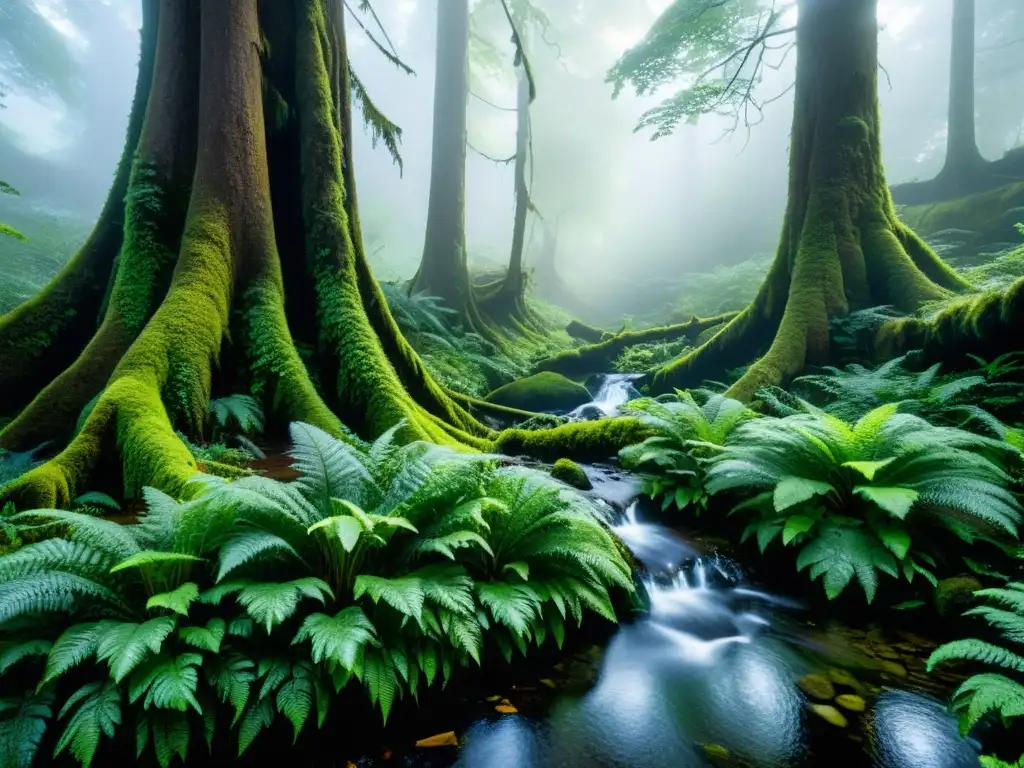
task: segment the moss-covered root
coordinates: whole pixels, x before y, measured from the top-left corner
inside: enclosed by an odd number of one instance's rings
[[[90,236],[80,250],[40,293],[0,318],[0,409],[7,415],[18,411],[58,374],[76,359],[97,326],[117,255],[122,244],[125,201],[134,152],[138,143],[150,90],[155,57],[158,0],[145,0],[142,5],[144,22],[138,78],[130,116],[125,147],[104,207]]]
[[[190,3],[166,3],[161,15],[152,88],[125,202],[124,238],[102,324],[75,362],[53,379],[0,434],[0,447],[12,450],[23,449],[70,434],[83,407],[100,392],[116,365],[149,320],[167,291],[180,243],[188,192],[195,161],[196,119],[194,98],[198,61],[198,16]]]
[[[342,139],[335,122],[335,104],[349,104],[348,82],[330,76],[327,63],[331,56],[344,58],[347,52],[324,49],[332,39],[343,45],[343,35],[329,35],[329,18],[321,1],[298,5],[296,78],[297,108],[301,139],[302,193],[307,255],[316,283],[318,325],[323,346],[332,352],[337,369],[337,399],[345,419],[367,437],[378,435],[403,419],[406,423],[404,438],[486,448],[490,431],[475,421],[431,381],[421,362],[403,340],[367,267],[347,209]]]
[[[591,373],[603,373],[618,356],[629,347],[637,344],[668,341],[679,339],[696,339],[703,331],[731,322],[739,313],[733,312],[707,318],[694,318],[684,323],[635,331],[627,331],[604,338],[599,342],[572,349],[537,363],[536,371],[551,371],[570,376],[579,376]]]
[[[876,347],[879,355],[895,356],[911,349],[920,349],[927,360],[949,359],[968,353],[992,357],[1019,349],[1021,329],[1024,325],[1024,278],[1002,291],[991,291],[964,297],[951,303],[929,319],[905,318],[886,323],[878,332]]]
[[[528,456],[545,461],[555,461],[566,456],[579,461],[600,461],[612,458],[624,447],[641,442],[651,435],[650,430],[637,419],[629,417],[571,423],[551,429],[534,431],[515,429],[506,430],[500,434],[494,444],[495,450],[508,455]]]

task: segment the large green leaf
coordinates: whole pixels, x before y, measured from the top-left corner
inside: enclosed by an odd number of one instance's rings
[[[810,574],[813,579],[823,576],[824,588],[829,599],[834,599],[841,593],[855,576],[861,584],[868,602],[873,600],[878,585],[877,570],[882,571],[894,577],[898,575],[896,562],[891,553],[874,537],[857,528],[850,527],[831,526],[819,529],[817,536],[804,546],[798,557],[797,564],[798,571],[810,567]]]
[[[834,490],[833,486],[825,482],[799,477],[791,476],[782,479],[775,487],[773,498],[775,511],[781,512],[795,505],[808,501],[816,495],[824,495]]]
[[[793,515],[787,519],[783,529],[782,538],[783,544],[788,545],[796,536],[806,533],[811,530],[817,521],[816,518],[806,515]]]
[[[146,604],[146,609],[163,608],[184,616],[188,615],[189,606],[199,595],[198,585],[192,582],[186,582],[173,591],[159,594],[150,597]]]
[[[918,499],[919,493],[913,489],[898,487],[855,486],[854,492],[901,520],[905,519],[914,503]]]
[[[361,522],[351,515],[339,515],[324,519],[309,527],[308,534],[318,530],[322,530],[339,541],[346,552],[352,552],[365,529]]]
[[[893,462],[895,458],[890,458],[880,461],[847,461],[841,465],[853,469],[862,475],[869,481],[873,481],[875,476],[878,471]]]

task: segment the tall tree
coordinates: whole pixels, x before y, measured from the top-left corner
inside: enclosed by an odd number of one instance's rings
[[[412,283],[412,290],[440,297],[450,307],[458,311],[462,320],[473,330],[480,331],[486,326],[477,309],[468,270],[465,229],[465,177],[467,117],[467,103],[469,95],[469,0],[449,0],[438,3],[430,187],[424,247],[420,265]]]
[[[993,186],[991,164],[982,157],[977,145],[975,99],[976,0],[952,0],[949,91],[946,132],[947,136],[945,160],[941,171],[933,180],[899,185],[893,188],[893,198],[900,204],[916,204],[966,195]]]
[[[42,508],[65,504],[99,477],[122,475],[128,493],[146,484],[185,496],[197,464],[174,430],[201,434],[214,382],[255,392],[280,422],[303,420],[344,438],[347,426],[369,438],[405,421],[403,437],[484,446],[489,433],[433,381],[398,330],[368,266],[361,241],[352,159],[352,93],[357,81],[349,67],[342,0],[145,0],[140,70],[124,154],[96,229],[81,251],[41,294],[0,318],[0,405],[14,418],[0,433],[0,448],[15,449],[70,438],[62,451],[3,490],[5,497]],[[292,340],[295,336],[319,352],[310,371]]]
[[[967,286],[923,241],[897,219],[882,167],[878,99],[877,0],[798,0],[795,33],[797,60],[787,208],[776,258],[755,300],[702,347],[649,376],[652,391],[661,392],[676,386],[692,386],[734,367],[751,364],[729,390],[732,396],[750,400],[763,386],[781,384],[811,362],[824,362],[829,352],[829,320],[858,308],[887,304],[912,312],[924,301],[940,298]],[[630,81],[639,91],[679,76],[680,72],[694,72],[686,86],[645,118],[661,135],[671,131],[680,120],[733,108],[740,116],[748,108],[760,108],[755,91],[765,53],[790,31],[782,25],[783,15],[776,6],[732,0],[678,0],[666,10],[643,41],[623,57],[609,75],[618,86]],[[707,62],[726,62],[726,68],[708,68]]]

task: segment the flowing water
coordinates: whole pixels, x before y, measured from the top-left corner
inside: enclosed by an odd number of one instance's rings
[[[608,374],[603,377],[592,402],[578,407],[569,414],[570,418],[587,419],[615,416],[619,414],[621,406],[639,395],[633,384],[642,375],[638,374]]]
[[[639,503],[622,504],[633,481],[590,469],[598,493],[612,492],[608,509],[616,509],[614,529],[649,572],[645,580],[651,611],[642,619],[619,629],[604,652],[595,685],[584,695],[562,695],[540,719],[511,714],[480,719],[465,732],[456,765],[466,768],[696,768],[706,766],[804,766],[859,765],[883,768],[955,768],[978,765],[976,743],[960,738],[955,721],[941,703],[923,695],[892,689],[846,698],[866,705],[865,713],[836,709],[847,723],[840,727],[823,719],[796,683],[804,674],[824,672],[829,664],[799,619],[799,605],[755,589],[746,582],[740,567],[726,559],[699,555],[696,548],[665,527],[643,521]]]

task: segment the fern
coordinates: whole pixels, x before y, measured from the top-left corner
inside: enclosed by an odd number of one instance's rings
[[[972,675],[954,693],[953,706],[960,718],[961,731],[965,733],[990,713],[998,714],[1005,725],[1024,716],[1024,618],[1024,583],[1010,582],[1003,587],[978,590],[975,595],[988,603],[968,610],[965,615],[978,616],[999,632],[1005,641],[1020,650],[1015,650],[978,639],[965,639],[949,642],[936,649],[927,661],[929,671],[941,664],[952,661],[969,661],[997,668],[1003,672],[993,671]]]
[[[928,564],[939,551],[929,552],[932,531],[945,532],[969,541],[976,538],[1016,536],[1022,509],[1008,487],[1011,480],[1004,467],[1010,453],[1002,442],[952,427],[934,426],[918,416],[899,412],[895,403],[874,408],[853,424],[810,406],[789,416],[747,420],[732,432],[724,448],[709,460],[705,483],[709,493],[740,493],[747,498],[734,510],[751,517],[743,539],[755,535],[762,550],[780,536],[784,545],[802,550],[797,560],[799,569],[808,568],[812,578],[822,577],[829,598],[837,597],[856,575],[870,602],[877,588],[877,571],[912,581],[917,574],[935,580]]]
[[[650,399],[633,400],[624,407],[655,433],[640,444],[630,446],[620,451],[619,458],[625,468],[637,470],[644,476],[644,490],[652,498],[661,497],[663,511],[674,505],[681,510],[693,505],[697,512],[706,507],[708,497],[703,482],[703,463],[719,450],[736,427],[755,414],[739,402],[717,394],[712,395],[700,406],[690,393],[677,391],[674,400],[667,402]]]
[[[71,715],[54,751],[58,755],[66,749],[86,768],[91,764],[102,736],[112,740],[122,717],[121,692],[116,684],[108,681],[87,684],[69,697],[60,713],[60,718]]]
[[[0,698],[0,764],[6,768],[30,768],[33,764],[41,742],[53,713],[54,695],[49,691],[29,691],[18,697]]]

